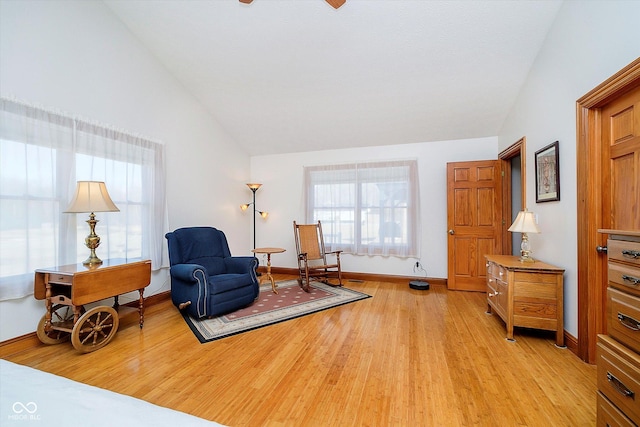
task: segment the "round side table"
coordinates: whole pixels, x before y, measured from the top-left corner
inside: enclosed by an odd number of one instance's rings
[[[270,263],[271,254],[276,253],[281,253],[287,251],[283,248],[269,247],[265,247],[261,248],[257,248],[251,251],[255,254],[267,254],[267,270],[266,274],[267,278],[271,281],[272,289],[273,293],[278,294],[277,288],[274,280],[271,274],[271,261]]]

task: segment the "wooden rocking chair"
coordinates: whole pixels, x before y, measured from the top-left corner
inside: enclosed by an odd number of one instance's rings
[[[296,245],[299,274],[298,282],[300,286],[305,292],[309,292],[309,284],[311,280],[317,280],[332,286],[342,286],[342,282],[340,262],[340,255],[341,251],[326,252],[323,237],[322,229],[320,221],[315,224],[298,224],[293,221],[295,239]],[[328,264],[327,260],[327,254],[335,258],[335,263]],[[336,285],[329,282],[329,277],[338,279],[338,284]]]

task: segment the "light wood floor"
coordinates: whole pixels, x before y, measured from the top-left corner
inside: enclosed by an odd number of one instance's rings
[[[554,347],[554,334],[516,329],[516,342],[506,342],[504,323],[494,315],[486,315],[485,294],[447,291],[443,286],[433,286],[427,291],[418,291],[402,285],[371,281],[360,283],[348,282],[346,287],[370,294],[372,298],[206,344],[200,344],[169,300],[148,308],[142,332],[134,319],[122,324],[113,341],[99,351],[79,355],[69,343],[52,346],[43,345],[6,357],[12,361],[233,426],[595,426],[596,410],[596,367],[584,363],[568,350]]]

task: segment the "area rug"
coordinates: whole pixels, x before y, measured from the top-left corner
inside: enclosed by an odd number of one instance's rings
[[[184,319],[201,343],[205,343],[310,314],[371,297],[372,296],[343,287],[332,287],[319,282],[312,282],[309,293],[302,290],[295,279],[277,283],[278,294],[273,294],[270,282],[260,287],[260,293],[258,298],[252,305],[231,313],[209,319],[196,319],[183,313]]]

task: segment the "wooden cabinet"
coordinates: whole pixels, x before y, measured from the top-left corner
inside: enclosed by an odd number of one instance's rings
[[[513,335],[514,327],[522,327],[556,331],[556,344],[564,347],[563,298],[563,269],[538,261],[531,263],[520,262],[520,257],[505,255],[486,255],[487,277],[487,295],[488,313],[494,312],[499,315],[506,324],[507,332],[507,339],[514,340]]]
[[[596,354],[598,393],[597,424],[601,426],[640,425],[640,231],[599,230],[610,235],[607,244],[608,262],[608,282],[606,312],[607,335],[599,335]]]

